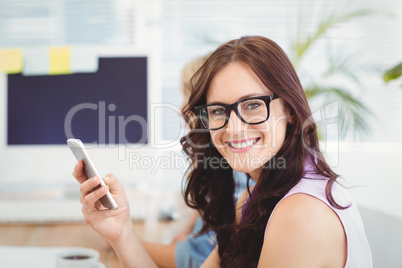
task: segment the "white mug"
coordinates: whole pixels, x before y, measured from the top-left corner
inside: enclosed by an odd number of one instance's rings
[[[88,248],[72,248],[61,251],[57,254],[56,261],[56,267],[59,268],[105,268],[104,264],[99,262],[99,254],[96,250]]]

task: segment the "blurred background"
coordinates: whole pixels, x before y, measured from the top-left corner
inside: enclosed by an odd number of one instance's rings
[[[178,113],[184,99],[180,92],[182,67],[193,58],[207,54],[226,41],[246,35],[262,35],[276,41],[292,60],[308,97],[313,115],[319,126],[322,149],[330,164],[341,177],[341,183],[346,186],[365,211],[379,212],[368,217],[386,219],[396,223],[402,221],[402,129],[402,2],[397,0],[346,1],[282,0],[215,1],[161,0],[68,0],[0,0],[0,198],[4,216],[8,207],[27,200],[33,207],[30,211],[37,211],[38,202],[74,200],[78,195],[78,186],[71,174],[75,160],[65,143],[66,138],[80,138],[89,145],[89,153],[102,175],[112,172],[123,182],[136,207],[133,217],[146,218],[144,207],[153,204],[158,207],[157,218],[162,214],[177,219],[177,208],[182,205],[180,194],[183,177],[188,164],[181,152],[179,140],[185,133],[184,123]],[[0,222],[39,221],[80,220],[79,216],[59,216],[56,220],[45,213],[28,218],[26,209],[2,220],[0,215]],[[161,198],[162,202],[148,202],[146,198]],[[74,117],[73,110],[83,110]],[[66,122],[71,122],[72,128],[66,128]],[[129,116],[139,115],[143,120]]]

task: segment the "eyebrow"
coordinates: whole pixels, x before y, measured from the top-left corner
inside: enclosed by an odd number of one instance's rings
[[[241,97],[235,102],[237,102],[248,98],[260,96],[264,96],[261,94],[251,93],[253,94],[248,94]],[[214,105],[223,104],[227,104],[229,103],[217,102],[210,102],[212,103],[207,103],[207,105]]]

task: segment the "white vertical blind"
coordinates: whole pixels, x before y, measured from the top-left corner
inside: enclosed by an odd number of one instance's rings
[[[148,18],[142,14],[153,1],[104,0],[98,0],[94,1],[88,0],[0,0],[0,47],[11,47],[44,46],[66,44],[74,45],[79,44],[108,45],[134,45],[143,44],[147,37],[144,33],[143,27]],[[149,17],[153,18],[151,10],[147,10],[149,13]]]

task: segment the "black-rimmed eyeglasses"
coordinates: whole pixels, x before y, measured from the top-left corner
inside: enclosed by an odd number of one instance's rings
[[[227,104],[212,104],[202,105],[194,107],[193,111],[200,119],[204,127],[210,130],[217,130],[222,128],[228,123],[230,116],[231,111],[234,110],[236,114],[244,123],[254,125],[262,123],[268,120],[270,112],[269,107],[270,102],[279,97],[275,94],[267,96],[261,96],[248,98],[229,105]]]

